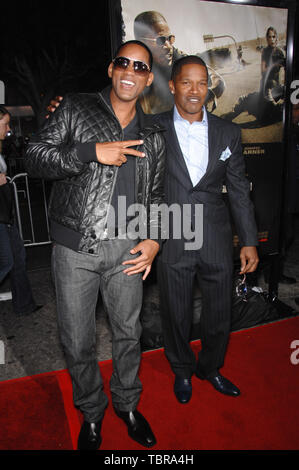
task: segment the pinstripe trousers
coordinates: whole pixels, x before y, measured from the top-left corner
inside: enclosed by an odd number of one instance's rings
[[[189,378],[196,370],[204,377],[222,367],[228,342],[231,322],[231,308],[233,263],[229,256],[217,263],[210,263],[202,259],[201,249],[196,251],[184,251],[178,262],[174,264],[165,263],[160,257],[158,261],[158,279],[160,290],[161,314],[164,339],[165,353],[174,373],[182,378]],[[192,323],[194,282],[198,282],[202,295],[202,310],[200,322],[200,335],[202,347],[197,362],[190,345],[190,338]]]

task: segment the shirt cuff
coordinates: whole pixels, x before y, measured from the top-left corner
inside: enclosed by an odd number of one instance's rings
[[[78,158],[84,163],[88,163],[93,161],[97,162],[96,148],[96,144],[94,143],[76,143],[75,146]]]

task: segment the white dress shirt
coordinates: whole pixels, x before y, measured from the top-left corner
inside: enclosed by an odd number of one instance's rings
[[[175,105],[174,110],[174,124],[181,150],[185,160],[193,186],[197,184],[206,172],[209,157],[208,136],[208,122],[206,109],[203,106],[203,117],[202,121],[196,121],[191,124],[190,122],[181,117]]]

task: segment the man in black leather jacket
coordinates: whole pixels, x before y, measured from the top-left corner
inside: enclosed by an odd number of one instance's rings
[[[95,310],[99,288],[112,326],[113,358],[113,372],[110,383],[113,404],[116,414],[127,424],[129,436],[144,446],[151,447],[156,441],[147,420],[136,410],[142,388],[138,375],[141,354],[140,349],[141,328],[139,318],[142,300],[142,282],[148,275],[160,244],[159,240],[150,238],[150,229],[157,233],[159,222],[148,212],[141,231],[146,234],[139,242],[131,238],[129,228],[137,218],[126,216],[118,206],[121,197],[126,198],[127,206],[136,203],[148,209],[151,204],[160,204],[163,200],[163,182],[165,147],[162,129],[152,121],[152,116],[144,115],[137,101],[144,88],[152,83],[152,56],[147,47],[137,41],[129,41],[120,47],[108,69],[108,74],[112,81],[112,87],[100,93],[68,95],[28,147],[26,163],[27,170],[31,176],[54,180],[49,209],[52,237],[54,241],[52,260],[56,291],[59,330],[73,384],[74,402],[85,416],[78,440],[78,449],[98,449],[101,443],[101,425],[108,399],[103,390],[103,383],[97,363],[95,343]],[[114,227],[112,215],[117,214]]]

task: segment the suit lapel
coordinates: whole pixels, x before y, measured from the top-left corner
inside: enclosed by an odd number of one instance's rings
[[[167,117],[167,146],[169,147],[168,152],[168,158],[175,159],[175,161],[169,161],[169,166],[175,163],[177,163],[181,169],[180,176],[185,180],[185,184],[192,185],[192,181],[191,181],[188,169],[183,155],[181,149],[175,129],[173,117],[173,110],[171,110]]]
[[[206,181],[213,170],[214,166],[217,162],[219,157],[219,147],[222,145],[219,142],[219,132],[218,121],[209,113],[207,113],[208,119],[208,135],[209,157],[206,172],[204,175],[195,187],[199,187]]]

